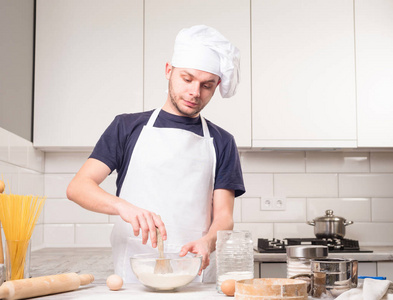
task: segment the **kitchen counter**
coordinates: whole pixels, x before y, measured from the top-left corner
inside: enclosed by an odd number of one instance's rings
[[[35,277],[73,272],[80,274],[93,274],[95,278],[95,283],[105,283],[108,276],[114,273],[111,252],[111,248],[46,248],[31,252],[30,275],[31,277]]]
[[[52,295],[45,296],[34,298],[35,299],[49,300],[54,299],[70,300],[73,299],[112,299],[160,299],[164,300],[179,299],[196,300],[222,299],[229,298],[224,295],[216,292],[215,284],[191,283],[178,291],[174,292],[155,292],[150,290],[139,284],[124,284],[121,290],[115,291],[110,291],[108,287],[103,283],[93,283],[89,285],[80,287],[80,288],[74,291]]]
[[[176,292],[154,292],[140,284],[124,284],[122,289],[118,291],[110,291],[106,285],[106,278],[114,272],[112,264],[111,252],[111,248],[47,248],[31,252],[30,277],[36,277],[64,273],[74,272],[80,274],[89,273],[94,275],[95,281],[91,284],[79,288],[78,290],[54,295],[45,296],[34,298],[46,300],[55,299],[124,299],[128,298],[133,299],[185,299],[189,300],[196,299],[231,299],[222,294],[216,293],[215,284],[192,283],[181,289]],[[360,261],[393,261],[393,247],[366,247],[374,253],[338,253],[330,254],[329,257],[345,257],[357,259]],[[286,262],[286,254],[265,254],[255,253],[254,258],[255,262]]]
[[[393,246],[370,246],[368,247],[360,248],[363,250],[372,250],[372,253],[364,252],[353,253],[341,252],[329,253],[328,258],[335,258],[354,259],[360,262],[389,262],[393,261]],[[286,262],[286,253],[262,253],[254,252],[254,262]]]
[[[156,292],[149,289],[140,284],[124,284],[122,289],[118,291],[110,291],[106,284],[106,278],[110,275],[114,273],[112,263],[111,252],[111,248],[47,248],[31,252],[30,276],[35,277],[74,272],[80,274],[88,273],[94,275],[95,279],[93,283],[79,288],[75,291],[39,297],[33,299],[43,299],[47,300],[54,299],[125,299],[185,299],[189,300],[212,299],[224,299],[228,297],[217,292],[214,284],[191,283],[175,292]]]

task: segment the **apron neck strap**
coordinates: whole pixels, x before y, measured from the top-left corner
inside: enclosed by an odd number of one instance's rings
[[[202,122],[203,134],[205,138],[210,138],[210,134],[207,124],[206,120],[200,115],[201,121]]]
[[[156,120],[161,109],[155,109],[150,118],[149,119],[149,120],[146,126],[149,127],[153,127],[154,124]]]
[[[145,126],[149,127],[153,127],[154,124],[161,110],[161,109],[156,108],[158,109],[155,109],[148,121],[147,125]],[[206,120],[200,115],[202,126],[203,132],[203,136],[206,138],[210,138],[210,133],[207,124]]]

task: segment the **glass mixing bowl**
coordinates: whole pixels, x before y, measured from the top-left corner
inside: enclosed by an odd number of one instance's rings
[[[180,257],[178,253],[164,253],[164,257],[168,260],[172,272],[161,274],[157,274],[154,272],[157,261],[159,258],[159,253],[153,254],[140,254],[132,256],[130,259],[131,266],[134,273],[140,282],[144,285],[158,291],[171,291],[189,284],[197,275],[200,269],[202,261],[202,256],[189,253],[185,257]]]

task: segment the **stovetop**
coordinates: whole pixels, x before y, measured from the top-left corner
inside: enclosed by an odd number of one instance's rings
[[[322,245],[327,246],[330,253],[356,252],[363,253],[371,253],[374,251],[368,250],[364,250],[360,249],[358,240],[344,239],[329,239],[307,238],[286,238],[282,240],[276,239],[267,239],[259,238],[258,241],[258,253],[286,253],[286,246],[299,245]]]

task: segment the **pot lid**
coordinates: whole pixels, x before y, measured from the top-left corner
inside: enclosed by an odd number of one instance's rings
[[[346,220],[347,219],[338,216],[334,216],[333,212],[334,211],[329,209],[325,211],[325,216],[319,217],[314,219],[314,221],[319,221],[324,222],[328,221],[332,222],[345,222]]]
[[[327,246],[319,245],[294,245],[292,246],[286,246],[286,248],[287,256],[291,258],[305,258],[309,259],[318,258],[326,258],[328,255],[328,248]]]

